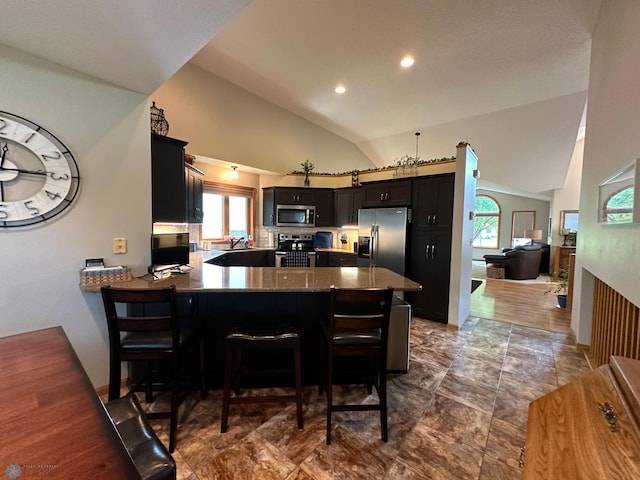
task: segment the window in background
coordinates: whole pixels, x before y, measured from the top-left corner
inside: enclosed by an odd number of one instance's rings
[[[247,240],[253,233],[253,214],[255,190],[251,188],[225,186],[204,182],[203,204],[204,218],[201,228],[201,239],[223,242],[225,235],[238,238],[243,237]]]
[[[633,215],[634,187],[627,187],[611,196],[611,198],[606,202],[603,214],[607,222],[620,223],[629,223],[633,221]]]
[[[498,248],[499,238],[500,212],[500,208],[497,202],[489,196],[485,195],[477,195],[475,199],[474,233],[473,240],[473,247],[480,248]]]

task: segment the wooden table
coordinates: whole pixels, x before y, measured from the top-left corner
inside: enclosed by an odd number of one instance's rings
[[[133,479],[139,476],[115,428],[90,382],[88,377],[61,327],[55,327],[0,339],[0,464],[3,473],[9,468],[22,472],[19,478],[46,478],[83,479],[96,478]]]
[[[619,357],[612,357],[610,365],[604,365],[572,382],[532,402],[529,409],[524,470],[523,480],[591,480],[640,479],[640,361]],[[615,419],[604,415],[605,410],[608,414],[615,411]]]

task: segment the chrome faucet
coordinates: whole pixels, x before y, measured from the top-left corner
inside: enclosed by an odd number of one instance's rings
[[[244,237],[241,237],[237,239],[231,238],[230,241],[230,249],[232,249],[239,243],[243,240],[244,240]]]

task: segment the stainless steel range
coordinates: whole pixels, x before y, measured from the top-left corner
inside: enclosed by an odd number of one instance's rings
[[[316,253],[313,244],[313,234],[284,233],[278,234],[278,244],[276,252],[276,267],[315,267],[315,261]]]

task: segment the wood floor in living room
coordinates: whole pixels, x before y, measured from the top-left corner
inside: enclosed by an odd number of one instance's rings
[[[380,440],[379,417],[376,412],[346,412],[335,415],[332,446],[325,445],[325,397],[319,395],[316,386],[304,388],[304,430],[296,429],[295,405],[239,405],[232,408],[229,429],[224,435],[220,433],[221,392],[213,389],[203,402],[194,391],[181,407],[175,454],[179,479],[196,480],[212,479],[307,480],[359,479],[412,480],[521,480],[520,449],[524,445],[529,402],[591,371],[584,354],[576,348],[573,336],[568,333],[568,315],[555,307],[554,298],[543,293],[549,285],[483,279],[483,285],[472,294],[472,312],[483,308],[487,316],[501,316],[500,322],[475,314],[459,330],[413,316],[410,335],[411,355],[409,373],[389,376],[389,443]],[[365,387],[337,388],[336,396],[351,401],[358,395],[365,404],[376,399],[375,394],[367,396]],[[151,423],[161,439],[167,441],[168,422],[155,420]],[[161,394],[153,404],[141,404],[149,410],[163,409],[166,398]],[[536,311],[549,310],[545,315]]]
[[[471,296],[471,315],[478,317],[554,332],[570,334],[571,315],[567,310],[558,307],[556,296],[551,293],[546,293],[551,285],[549,275],[540,275],[536,280],[506,280],[486,278],[479,266],[474,265],[473,278],[481,278],[483,282],[481,286],[477,288]]]

